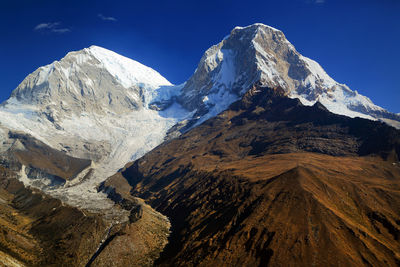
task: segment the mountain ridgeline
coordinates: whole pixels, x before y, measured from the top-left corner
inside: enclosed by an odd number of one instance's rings
[[[173,85],[156,71],[135,61],[101,47],[95,46],[68,53],[64,58],[39,68],[25,78],[0,107],[0,256],[5,265],[20,266],[66,265],[71,266],[265,266],[297,265],[301,266],[400,265],[400,116],[373,104],[369,98],[332,79],[318,63],[300,54],[280,30],[258,23],[245,27],[236,27],[219,43],[208,49],[202,57],[193,75],[183,84]]]
[[[160,212],[168,216],[171,220],[172,230],[169,243],[157,263],[164,266],[277,266],[288,265],[298,266],[386,265],[393,266],[399,265],[400,209],[400,132],[384,123],[333,114],[318,102],[312,106],[305,106],[297,99],[288,98],[284,89],[255,86],[228,109],[179,137],[161,145],[136,161],[129,164],[121,171],[103,183],[102,188],[111,188],[118,193],[121,189],[118,185],[125,180],[131,185],[130,193],[144,199]]]

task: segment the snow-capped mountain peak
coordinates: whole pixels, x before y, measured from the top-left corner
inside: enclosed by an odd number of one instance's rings
[[[265,86],[274,87],[282,87],[290,97],[298,98],[306,105],[312,105],[318,101],[324,105],[332,112],[352,117],[361,117],[375,120],[379,119],[399,128],[399,124],[392,121],[400,121],[400,116],[389,112],[373,104],[370,99],[353,91],[344,84],[339,83],[332,79],[317,62],[300,54],[286,38],[282,31],[260,23],[244,27],[235,27],[228,36],[223,39],[220,43],[209,48],[203,56],[194,74],[186,83],[182,90],[181,103],[190,110],[196,109],[203,120],[218,113],[245,93],[255,83],[260,83]]]
[[[100,208],[105,207],[104,196],[99,196],[95,188],[103,180],[114,173],[126,163],[141,156],[162,142],[170,128],[180,121],[185,119],[191,114],[178,104],[168,101],[181,91],[179,86],[174,86],[156,71],[140,63],[98,46],[91,47],[69,53],[60,60],[39,68],[25,78],[21,84],[13,91],[11,97],[0,106],[0,127],[27,133],[55,149],[63,151],[72,156],[91,159],[94,163],[91,177],[83,182],[77,179],[64,188],[47,188],[40,177],[24,180],[25,183],[43,188],[51,194],[64,199],[71,204],[91,208],[96,207]],[[153,101],[163,102],[164,106],[162,111],[150,107]],[[6,131],[0,133],[0,140]]]
[[[70,53],[60,60],[39,68],[27,77],[13,92],[10,99],[0,106],[0,123],[2,127],[27,133],[56,149],[61,150],[73,156],[92,159],[95,163],[92,177],[84,181],[75,181],[70,183],[68,188],[61,188],[51,193],[60,196],[65,197],[75,205],[101,205],[96,200],[98,196],[96,186],[102,181],[129,161],[136,159],[163,142],[167,138],[172,137],[193,127],[225,110],[256,84],[260,84],[264,87],[282,88],[288,96],[300,99],[305,105],[312,105],[318,101],[332,112],[349,116],[381,120],[400,128],[400,115],[389,112],[375,105],[366,97],[333,80],[318,63],[300,54],[280,30],[258,23],[245,27],[237,27],[219,43],[209,48],[202,57],[193,75],[182,85],[174,86],[156,71],[137,62],[100,47],[94,46]]]
[[[154,95],[153,91],[162,86],[173,86],[170,82],[153,69],[109,50],[96,46],[92,46],[81,50],[68,53],[65,57],[48,65],[39,68],[34,72],[26,77],[22,83],[13,91],[11,97],[24,104],[32,104],[58,111],[59,115],[66,112],[71,112],[78,114],[85,112],[92,112],[103,113],[108,110],[115,113],[119,113],[141,108],[144,101],[150,101],[144,97]]]
[[[102,65],[125,87],[128,88],[137,84],[145,84],[156,87],[166,85],[172,85],[167,79],[162,76],[156,71],[151,68],[131,59],[127,58],[107,49],[97,46],[93,45],[86,49],[88,53],[92,55],[99,60]]]
[[[263,24],[264,23],[255,23],[244,27],[240,26],[236,26],[232,31],[239,30],[258,29],[257,30],[261,28],[266,28],[273,31],[281,32],[281,31],[271,26]]]
[[[60,70],[68,77],[71,72],[75,70],[80,66],[88,62],[103,68],[113,75],[120,84],[127,88],[139,84],[144,84],[154,86],[172,85],[167,79],[162,76],[156,71],[136,61],[99,46],[93,45],[78,51],[69,52],[64,58],[59,61],[55,61],[48,65],[39,68],[39,77],[36,84],[37,86],[48,80],[50,74],[56,70]],[[63,65],[63,61],[68,61],[69,65]]]

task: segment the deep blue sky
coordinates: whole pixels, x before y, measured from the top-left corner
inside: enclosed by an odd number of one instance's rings
[[[400,0],[362,0],[358,1],[324,0],[262,0],[231,1],[225,0],[177,1],[173,0],[155,1],[105,1],[9,0],[0,0],[0,102],[6,99],[14,88],[30,73],[39,67],[61,58],[69,51],[82,49],[94,44],[104,47],[136,60],[155,69],[173,83],[182,83],[193,73],[204,51],[212,45],[217,43],[236,26],[244,26],[257,22],[261,22],[282,30],[299,52],[319,62],[334,79],[369,97],[377,104],[394,112],[400,112]],[[40,29],[33,30],[41,23]]]

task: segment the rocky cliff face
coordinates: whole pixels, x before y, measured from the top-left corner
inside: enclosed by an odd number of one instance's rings
[[[60,150],[74,157],[91,159],[94,163],[93,171],[85,183],[69,187],[58,194],[77,203],[85,203],[88,197],[78,201],[82,192],[93,192],[94,199],[97,193],[94,189],[107,177],[114,173],[129,161],[137,159],[166,140],[176,137],[199,124],[225,110],[235,101],[239,99],[256,84],[273,87],[279,86],[290,98],[299,98],[303,104],[314,105],[317,101],[333,112],[353,117],[357,116],[372,119],[379,119],[396,126],[400,126],[400,117],[374,105],[370,100],[329,77],[318,63],[301,55],[279,30],[262,24],[255,24],[247,27],[237,27],[222,41],[206,51],[192,77],[182,85],[173,86],[157,72],[148,67],[103,48],[94,46],[68,54],[61,60],[40,68],[26,78],[13,92],[10,98],[0,108],[0,122],[3,127],[27,133],[55,149]]]
[[[167,247],[158,263],[178,265],[282,265],[288,261],[306,265],[349,264],[394,265],[399,263],[399,181],[399,132],[381,122],[337,115],[329,112],[382,120],[394,125],[400,125],[399,114],[392,114],[375,105],[367,98],[330,78],[317,63],[299,54],[280,31],[260,23],[245,27],[237,27],[222,42],[206,51],[192,77],[182,85],[174,86],[154,70],[105,49],[93,46],[67,55],[61,60],[40,68],[26,78],[0,108],[0,171],[5,170],[0,179],[0,207],[9,219],[0,223],[14,230],[0,233],[0,245],[22,262],[43,265],[61,258],[60,264],[139,266],[151,265],[165,245],[169,230],[169,220],[130,193],[145,198],[157,209],[171,218],[173,234]],[[38,187],[52,196],[42,196],[26,186]],[[50,248],[53,254],[37,257],[33,255]],[[11,173],[25,184],[11,180]],[[137,160],[116,174],[126,163]],[[348,248],[354,252],[350,258],[347,253]],[[87,234],[93,238],[82,242]],[[78,215],[79,221],[69,221]],[[27,229],[24,222],[33,223]],[[329,233],[335,233],[336,239],[332,239]],[[286,229],[281,222],[288,222]]]
[[[300,54],[280,30],[261,24],[254,24],[247,27],[237,27],[223,40],[206,51],[193,75],[184,85],[180,99],[180,103],[190,110],[197,110],[197,115],[205,115],[200,118],[200,122],[219,113],[240,97],[255,83],[259,82],[266,86],[273,87],[280,86],[293,98],[299,98],[306,105],[312,105],[318,101],[328,108],[331,112],[352,117],[360,117],[372,119],[381,119],[395,126],[399,127],[400,118],[397,114],[391,113],[373,104],[370,99],[333,80],[318,63]]]

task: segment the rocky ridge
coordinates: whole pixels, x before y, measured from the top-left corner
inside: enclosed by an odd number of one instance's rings
[[[265,86],[272,87],[280,86],[293,98],[299,98],[306,105],[312,105],[318,101],[334,113],[354,117],[360,117],[375,120],[382,120],[394,126],[399,128],[400,117],[396,114],[387,111],[373,104],[371,100],[346,86],[335,81],[328,75],[318,63],[300,54],[286,38],[282,31],[263,24],[258,23],[245,27],[235,27],[228,36],[218,44],[213,46],[205,52],[194,74],[184,85],[179,99],[181,104],[189,110],[196,110],[196,115],[200,117],[198,124],[226,109],[233,102],[246,93],[251,86],[258,82]]]
[[[330,78],[316,62],[301,55],[279,30],[262,24],[255,24],[247,27],[237,27],[222,41],[206,51],[192,77],[182,85],[173,86],[157,72],[139,63],[97,46],[70,53],[61,60],[40,68],[26,78],[13,92],[10,99],[3,103],[0,109],[0,122],[3,128],[25,132],[55,149],[63,151],[70,156],[89,159],[94,162],[93,172],[85,182],[52,192],[54,196],[61,197],[70,204],[88,207],[94,203],[88,199],[98,199],[97,186],[129,161],[137,159],[164,141],[176,137],[228,108],[230,104],[238,100],[255,84],[272,87],[280,86],[290,98],[299,98],[303,104],[312,105],[318,102],[334,113],[382,120],[398,127],[399,116],[374,105],[369,99]],[[83,193],[86,197],[81,199]]]
[[[254,264],[279,263],[279,257],[288,247],[282,249],[274,237],[284,235],[286,230],[270,221],[270,225],[255,226],[254,222],[263,220],[260,216],[274,217],[256,208],[283,202],[283,206],[274,206],[275,210],[299,206],[292,199],[306,199],[300,206],[312,214],[309,226],[291,232],[298,240],[289,239],[308,259],[317,248],[318,240],[330,240],[322,229],[333,229],[331,225],[315,225],[319,217],[328,214],[337,229],[341,240],[324,245],[329,251],[348,243],[354,248],[369,247],[361,255],[349,257],[349,263],[398,263],[397,191],[398,163],[400,153],[398,131],[381,122],[335,115],[329,112],[384,121],[396,126],[400,117],[374,105],[369,99],[332,80],[317,63],[299,54],[280,31],[260,23],[245,27],[237,27],[222,42],[206,51],[192,77],[182,85],[174,86],[154,70],[97,46],[70,53],[64,58],[37,70],[27,77],[0,108],[0,149],[3,167],[9,168],[3,177],[7,198],[14,198],[8,190],[9,169],[27,186],[37,187],[50,195],[50,201],[63,200],[56,205],[72,205],[85,221],[85,212],[102,217],[106,223],[96,235],[96,247],[91,247],[80,260],[89,264],[108,265],[115,262],[112,256],[118,255],[118,265],[134,264],[126,255],[133,253],[139,257],[147,255],[135,264],[150,265],[166,243],[169,225],[168,219],[137,198],[142,197],[158,210],[171,218],[173,235],[158,264]],[[359,213],[353,211],[357,208],[350,200],[337,208],[337,199],[327,201],[320,191],[330,187],[332,194],[343,195],[356,186],[354,199],[363,207]],[[319,258],[301,264],[323,264],[327,258],[339,264],[338,257],[321,253]],[[0,203],[6,212],[22,212],[6,199]],[[30,197],[29,189],[17,183],[23,194],[16,199]],[[120,248],[133,240],[142,250],[127,246]],[[137,160],[118,173],[112,175],[127,162]],[[335,166],[322,171],[324,162],[329,162]],[[379,199],[379,210],[372,205],[373,198]],[[348,189],[335,188],[332,179]],[[353,178],[343,183],[343,173]],[[360,194],[372,195],[371,199],[359,198]],[[60,224],[62,216],[49,223]],[[290,213],[280,221],[290,221]],[[238,200],[238,206],[232,206],[232,199]],[[16,218],[11,221],[25,220],[24,216]],[[305,218],[308,214],[303,213],[296,218]],[[5,235],[6,246],[12,244]],[[392,200],[395,207],[385,206]],[[52,246],[54,240],[48,240],[47,246]],[[234,247],[244,241],[245,247]],[[343,258],[346,252],[336,250]],[[272,166],[261,170],[256,166]],[[241,206],[239,200],[248,199]],[[320,181],[319,176],[329,178]],[[208,223],[216,219],[216,225]],[[357,177],[366,177],[360,182]],[[209,252],[218,251],[218,256]]]
[[[297,99],[290,99],[282,88],[271,88],[255,86],[225,111],[175,139],[164,143],[141,158],[126,165],[124,169],[107,180],[104,188],[112,188],[122,196],[126,192],[144,199],[157,210],[170,218],[172,232],[167,246],[157,263],[161,266],[280,266],[290,264],[298,266],[350,266],[354,265],[373,266],[397,266],[400,261],[399,225],[400,189],[400,131],[381,122],[332,114],[318,102],[312,106],[305,106]]]

